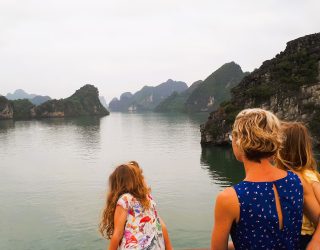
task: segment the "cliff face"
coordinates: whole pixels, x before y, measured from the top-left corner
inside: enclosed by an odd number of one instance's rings
[[[140,90],[132,95],[132,94],[127,92],[121,95],[120,100],[116,98],[111,101],[109,105],[110,109],[113,111],[127,112],[130,111],[149,111],[153,110],[158,106],[160,102],[164,100],[168,97],[175,92],[179,93],[185,91],[188,87],[186,83],[179,81],[175,81],[170,79],[165,82],[157,86],[153,87],[149,86],[145,86]]]
[[[5,119],[12,119],[13,117],[13,108],[12,104],[8,99],[3,96],[0,96],[0,120]]]
[[[316,142],[320,144],[320,37],[320,33],[310,35],[288,42],[285,50],[272,59],[264,62],[261,67],[247,76],[235,87],[231,91],[232,99],[228,102],[222,103],[217,111],[211,113],[207,122],[201,126],[201,144],[222,144],[227,143],[229,133],[235,117],[240,110],[247,108],[260,107],[272,111],[281,119],[289,121],[298,120],[306,123],[309,127]]]
[[[109,106],[111,110],[116,112],[127,111],[130,106],[132,102],[133,96],[133,94],[129,92],[124,92],[120,97],[120,99],[116,98],[113,99],[109,104]]]
[[[187,111],[191,112],[208,111],[212,111],[218,108],[220,103],[227,100],[231,99],[230,90],[239,83],[247,73],[244,73],[239,65],[233,62],[231,62],[223,65],[204,80],[201,85],[196,88],[188,98],[186,102],[186,107]]]

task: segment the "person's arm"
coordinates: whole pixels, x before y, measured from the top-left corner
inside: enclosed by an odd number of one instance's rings
[[[165,243],[165,249],[168,250],[173,250],[173,249],[169,236],[167,228],[164,222],[161,218],[159,218],[160,220],[162,231]]]
[[[305,183],[303,187],[304,191],[304,212],[307,216],[312,222],[316,228],[315,232],[314,232],[311,240],[307,247],[307,250],[320,250],[320,206],[312,187],[309,183]]]
[[[313,182],[312,185],[313,191],[318,202],[320,205],[320,183],[318,182]]]
[[[303,186],[304,203],[303,204],[303,212],[314,225],[316,229],[310,242],[307,247],[307,250],[320,250],[320,205],[318,202],[314,192],[311,184],[306,181],[301,174],[298,173],[299,176]]]
[[[308,245],[306,249],[307,250],[320,250],[320,218],[318,221],[316,230],[313,235],[312,239]]]
[[[127,219],[127,210],[122,207],[123,206],[117,205],[114,216],[114,231],[112,236],[110,240],[109,250],[117,250],[119,246],[121,240],[123,236],[125,224]]]
[[[240,213],[240,209],[237,197],[234,188],[228,188],[218,194],[216,201],[215,209],[214,214],[214,225],[212,233],[211,244],[211,250],[228,250],[228,240],[231,227],[233,222],[238,218]]]

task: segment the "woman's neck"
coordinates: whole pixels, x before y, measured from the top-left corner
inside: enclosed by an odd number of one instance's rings
[[[270,163],[269,159],[261,159],[260,162],[254,162],[244,158],[243,162],[245,170],[246,175],[245,180],[248,181],[258,182],[261,181],[273,181],[286,176],[286,172],[282,170],[276,168]]]

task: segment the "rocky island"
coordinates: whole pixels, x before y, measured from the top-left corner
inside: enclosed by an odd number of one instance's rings
[[[14,119],[19,120],[23,119],[44,118],[66,117],[89,116],[102,116],[109,115],[109,111],[102,105],[99,99],[99,94],[98,90],[95,86],[87,84],[79,89],[71,96],[67,98],[58,100],[54,99],[53,100],[49,100],[37,106],[32,103],[27,99],[9,100],[3,96],[0,96],[0,119]]]
[[[288,42],[285,50],[277,55],[273,59],[265,61],[260,68],[255,70],[247,76],[235,87],[231,91],[231,100],[221,103],[219,109],[211,113],[206,123],[200,126],[201,134],[201,145],[219,145],[228,143],[228,135],[236,115],[242,109],[247,108],[260,107],[274,112],[279,118],[289,121],[301,121],[306,123],[309,127],[316,143],[320,145],[320,39],[320,33],[309,35]]]
[[[158,85],[153,87],[151,86],[145,86],[140,90],[133,94],[129,92],[126,92],[121,95],[119,99],[115,98],[109,103],[109,107],[111,111],[121,112],[144,111],[153,111],[161,102],[174,93],[180,93],[186,90],[188,87],[186,83],[181,81],[175,81],[169,78],[167,81]]]
[[[209,112],[217,109],[220,103],[226,100],[230,99],[230,89],[240,83],[244,76],[248,75],[250,73],[243,72],[240,66],[234,62],[229,62],[231,63],[226,63],[209,75],[204,81],[200,80],[195,82],[186,90],[180,93],[175,92],[170,96],[161,102],[155,109],[156,112],[186,112],[190,113],[197,112]]]

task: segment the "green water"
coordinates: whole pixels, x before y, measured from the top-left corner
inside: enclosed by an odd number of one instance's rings
[[[207,117],[170,114],[126,114],[114,113],[105,118],[55,119],[28,121],[0,121],[0,132],[0,249],[9,250],[24,250],[57,249],[61,250],[82,249],[105,249],[107,242],[100,237],[97,231],[99,216],[104,203],[108,175],[117,164],[131,160],[137,160],[144,170],[147,181],[152,189],[153,195],[158,204],[161,216],[167,224],[175,249],[208,247],[210,243],[210,235],[213,222],[213,208],[216,194],[225,187],[241,180],[243,173],[241,166],[235,160],[229,148],[211,148],[202,150],[199,142],[200,138],[199,125]]]

